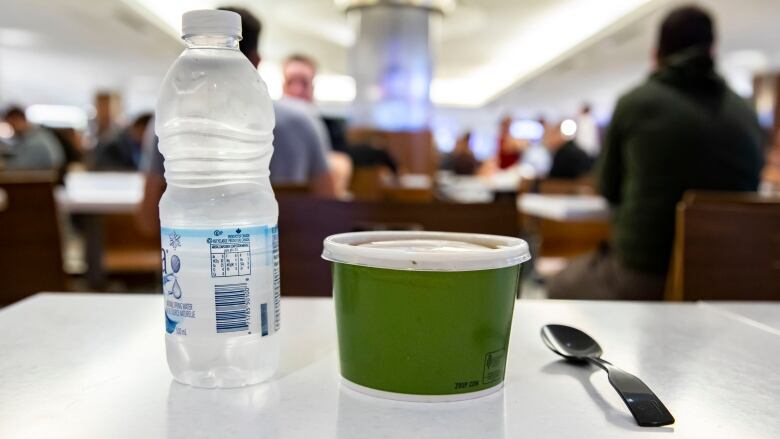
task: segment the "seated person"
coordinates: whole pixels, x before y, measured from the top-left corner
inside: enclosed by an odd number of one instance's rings
[[[561,133],[560,124],[546,131],[543,142],[550,153],[552,158],[550,168],[547,174],[547,178],[562,179],[577,179],[587,174],[591,169],[593,165],[593,161],[587,153],[577,145],[574,139],[568,138]]]
[[[337,196],[346,196],[352,172],[353,165],[349,156],[344,152],[332,150],[330,131],[320,115],[318,110],[314,104],[314,80],[317,73],[317,65],[313,59],[304,55],[296,54],[288,57],[283,64],[283,74],[284,78],[283,89],[284,97],[279,103],[293,107],[297,106],[311,115],[319,142],[322,146],[327,158],[329,168],[335,180]]]
[[[132,124],[120,132],[112,139],[107,142],[98,144],[95,151],[95,169],[102,170],[116,170],[135,171],[140,169],[140,164],[142,153],[142,145],[146,128],[152,117],[151,113],[146,113],[137,117]]]
[[[311,185],[314,193],[330,197],[335,195],[336,189],[325,151],[325,147],[313,124],[312,119],[307,113],[301,112],[295,104],[282,100],[274,103],[276,122],[274,130],[274,153],[270,162],[271,182],[275,184]]]
[[[495,164],[500,171],[512,167],[521,161],[524,150],[529,146],[529,142],[522,140],[515,139],[511,133],[511,126],[513,121],[510,116],[504,116],[500,122],[498,141],[498,149],[496,157]]]
[[[477,171],[480,165],[479,161],[475,157],[470,147],[471,132],[467,132],[458,139],[454,148],[451,152],[443,157],[440,166],[441,169],[451,171],[458,175],[474,175]]]
[[[656,69],[644,83],[622,97],[616,106],[599,163],[599,188],[614,209],[611,246],[574,260],[548,283],[549,298],[636,299],[662,299],[675,235],[675,209],[686,190],[756,191],[763,162],[762,133],[755,113],[747,103],[730,89],[714,69],[714,29],[711,16],[699,7],[687,6],[672,11],[663,21],[657,48]]]
[[[10,145],[3,153],[3,169],[34,170],[57,170],[66,164],[62,147],[52,132],[40,126],[30,123],[27,119],[23,110],[18,107],[11,107],[5,112],[4,119],[15,131]]]

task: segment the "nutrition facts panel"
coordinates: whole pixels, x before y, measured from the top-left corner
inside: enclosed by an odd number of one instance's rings
[[[240,239],[244,237],[235,238],[228,240],[213,240],[223,242],[212,242],[211,247],[211,273],[212,277],[225,277],[247,275],[251,275],[251,249],[248,235],[246,235],[246,240]]]

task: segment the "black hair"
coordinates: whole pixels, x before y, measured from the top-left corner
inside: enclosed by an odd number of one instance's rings
[[[150,121],[152,117],[152,113],[147,112],[141,114],[136,117],[132,123],[132,126],[137,127],[145,127]]]
[[[19,106],[13,105],[9,107],[8,107],[3,114],[4,115],[4,119],[7,119],[13,117],[20,117],[24,119],[26,119],[25,113],[23,108]]]
[[[259,41],[262,31],[262,23],[257,17],[245,8],[237,7],[228,6],[217,8],[220,10],[232,11],[240,15],[242,28],[242,38],[239,44],[240,51],[246,56],[249,57],[253,52],[257,52]]]
[[[708,52],[712,49],[715,39],[714,23],[712,17],[706,10],[694,5],[689,5],[677,8],[670,12],[662,22],[658,42],[658,56],[662,59],[686,49],[696,47]]]

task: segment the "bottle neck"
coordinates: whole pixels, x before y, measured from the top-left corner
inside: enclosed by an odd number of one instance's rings
[[[198,34],[187,35],[182,38],[184,40],[188,49],[197,48],[213,48],[238,50],[239,44],[240,36],[232,35],[199,34]]]

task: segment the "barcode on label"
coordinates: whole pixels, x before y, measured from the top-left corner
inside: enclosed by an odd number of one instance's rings
[[[220,333],[248,331],[249,327],[249,290],[246,283],[215,285],[215,302],[216,332]]]
[[[272,236],[273,268],[273,281],[274,295],[273,299],[274,309],[274,332],[278,331],[280,327],[280,277],[279,254],[279,246],[278,227],[274,226],[272,229]]]

